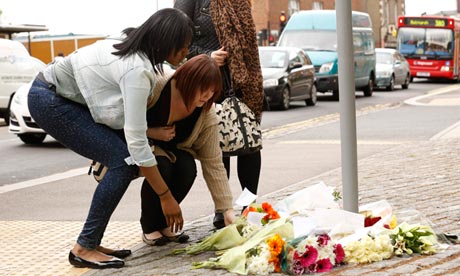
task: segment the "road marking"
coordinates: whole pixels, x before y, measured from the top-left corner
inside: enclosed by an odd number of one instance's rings
[[[281,141],[277,143],[280,144],[316,144],[335,145],[340,145],[341,141],[338,139],[331,139],[329,140],[324,139],[320,140],[297,140]],[[359,145],[397,145],[414,142],[415,141],[401,141],[369,140],[358,140],[357,143]]]
[[[441,131],[429,139],[430,140],[444,139],[451,138],[456,138],[460,137],[460,121],[458,121],[458,122],[452,125]]]
[[[439,101],[434,103],[430,102],[426,103],[419,102],[419,101],[429,97],[435,96],[441,94],[448,93],[453,91],[460,90],[460,84],[456,84],[458,85],[450,85],[450,86],[437,89],[433,90],[426,94],[405,100],[404,103],[409,105],[420,106],[456,106],[460,105],[458,100],[455,98],[450,102],[445,101],[443,100],[441,105]]]
[[[8,192],[26,188],[35,186],[48,183],[50,182],[57,181],[85,174],[88,172],[88,167],[83,167],[85,168],[80,168],[74,169],[61,173],[59,173],[44,177],[16,183],[12,184],[6,184],[0,187],[0,194],[6,193]]]

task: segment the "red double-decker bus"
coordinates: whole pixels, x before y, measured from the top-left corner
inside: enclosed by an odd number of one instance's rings
[[[459,39],[460,35],[460,19],[456,18],[437,16],[400,16],[398,19],[398,26],[397,49],[409,61],[411,72],[411,77],[426,78],[442,78],[454,80],[459,80],[459,55],[460,43]]]

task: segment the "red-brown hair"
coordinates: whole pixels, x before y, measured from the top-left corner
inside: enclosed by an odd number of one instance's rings
[[[179,90],[182,97],[187,108],[190,109],[193,101],[197,93],[211,89],[215,92],[213,95],[204,106],[204,110],[209,110],[216,99],[220,96],[222,89],[222,78],[219,67],[214,59],[204,54],[200,54],[190,59],[184,64],[177,69],[173,76],[176,81],[176,88]]]

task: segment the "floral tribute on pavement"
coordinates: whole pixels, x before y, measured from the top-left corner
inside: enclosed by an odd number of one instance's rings
[[[266,275],[272,273],[280,273],[300,275],[331,271],[334,267],[350,264],[361,264],[375,262],[400,256],[409,256],[415,254],[433,254],[448,247],[446,243],[440,243],[429,222],[413,215],[404,217],[404,211],[399,218],[393,211],[389,203],[384,200],[361,206],[359,214],[348,212],[341,209],[338,203],[340,195],[322,182],[296,192],[272,206],[269,202],[247,204],[248,206],[235,222],[215,232],[201,241],[173,251],[174,254],[199,254],[206,251],[214,251],[216,256],[204,261],[192,263],[192,268],[225,269],[231,272],[243,275]]]

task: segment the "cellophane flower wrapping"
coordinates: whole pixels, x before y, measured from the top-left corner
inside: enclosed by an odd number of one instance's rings
[[[189,245],[184,248],[177,249],[173,250],[173,254],[187,253],[188,254],[198,254],[207,251],[216,251],[223,250],[237,246],[245,242],[251,235],[255,233],[259,230],[257,227],[249,226],[245,218],[240,216],[234,223],[227,226],[223,228],[218,230],[212,234],[201,241],[197,243]]]
[[[315,273],[330,271],[332,268],[342,264],[344,260],[345,253],[342,247],[342,245],[333,241],[327,233],[299,237],[288,242],[285,248],[284,255],[282,261],[282,271],[288,273],[297,275]]]
[[[278,202],[274,205],[274,209],[279,213],[281,217],[285,217],[296,214],[304,214],[309,211],[313,210],[317,208],[339,209],[340,207],[336,200],[334,196],[334,189],[325,185],[323,181],[316,184],[308,187],[296,192],[289,196]]]
[[[244,243],[238,246],[226,250],[222,255],[215,258],[210,258],[208,261],[192,263],[192,268],[196,269],[201,268],[220,268],[225,269],[231,272],[246,275],[249,270],[249,262],[251,255],[251,250],[260,246],[260,244],[277,234],[284,240],[289,240],[293,238],[293,230],[292,223],[288,222],[286,218],[279,218],[281,219],[273,220],[268,223]]]

